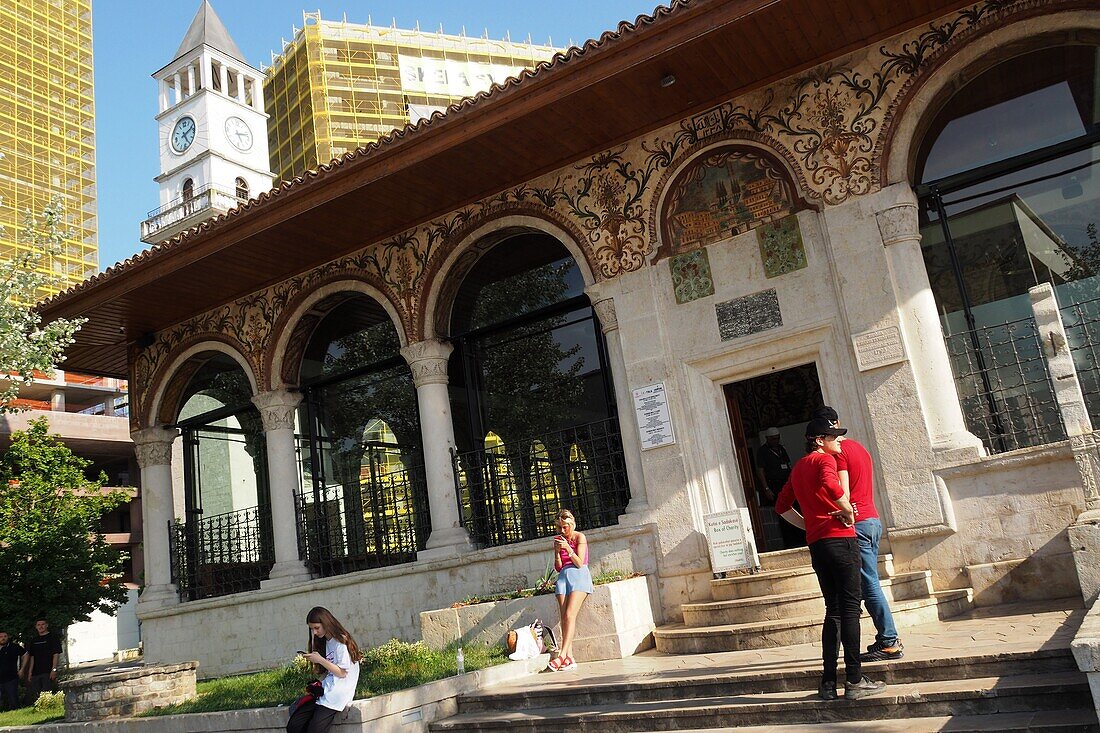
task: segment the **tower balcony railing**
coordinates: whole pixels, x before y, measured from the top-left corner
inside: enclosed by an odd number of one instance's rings
[[[141,225],[141,240],[151,244],[160,242],[159,234],[182,221],[190,219],[200,214],[205,214],[204,218],[208,218],[218,211],[226,211],[245,202],[233,193],[214,184],[207,184],[198,188],[188,197],[179,197],[148,213],[147,218]]]

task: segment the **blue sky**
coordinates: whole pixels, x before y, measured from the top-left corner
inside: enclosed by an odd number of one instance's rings
[[[139,222],[158,205],[158,189],[153,177],[159,173],[156,113],[156,85],[150,74],[170,62],[199,5],[199,0],[172,2],[124,0],[93,0],[99,242],[101,270],[146,248],[139,238]],[[616,26],[619,21],[651,13],[659,0],[391,0],[324,2],[313,0],[212,0],[214,7],[249,62],[256,66],[267,63],[302,22],[302,10],[320,10],[324,19],[367,22],[368,14],[376,24],[389,25],[394,18],[399,27],[413,28],[418,20],[423,30],[437,30],[442,23],[444,32],[479,35],[486,29],[491,37],[525,40],[529,34],[533,42],[565,46],[571,38],[576,45]]]

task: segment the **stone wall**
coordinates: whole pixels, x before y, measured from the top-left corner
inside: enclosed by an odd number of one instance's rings
[[[548,539],[473,552],[458,558],[415,563],[358,572],[307,582],[298,587],[267,589],[178,604],[154,610],[138,610],[142,620],[146,660],[155,663],[197,658],[203,678],[276,667],[285,664],[308,639],[304,616],[312,606],[327,606],[364,647],[380,644],[392,638],[414,641],[421,639],[419,612],[444,607],[470,596],[528,587],[544,572],[552,544]],[[610,569],[647,574],[656,573],[655,545],[651,526],[605,528],[588,531],[592,572]]]
[[[64,699],[66,721],[79,722],[133,716],[156,708],[169,706],[196,697],[196,661],[163,666],[140,666],[117,671],[78,677],[61,683]]]

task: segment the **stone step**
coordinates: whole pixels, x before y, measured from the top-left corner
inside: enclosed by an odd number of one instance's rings
[[[816,576],[811,573],[811,585],[805,582],[806,590],[746,598],[686,604],[682,604],[683,623],[688,626],[709,626],[772,621],[801,616],[821,616],[824,612],[824,602],[817,584]],[[899,601],[926,598],[932,596],[931,571],[900,575],[882,582],[884,593],[891,605]]]
[[[873,733],[939,733],[947,731],[951,733],[1096,733],[1100,731],[1095,710],[1081,709],[1077,710],[1007,713],[966,716],[949,716],[875,721]],[[740,733],[869,733],[867,721],[849,721],[808,725],[762,726],[743,727],[738,729]],[[723,733],[728,728],[697,729],[695,733]]]
[[[517,710],[534,708],[573,707],[604,704],[609,700],[628,703],[683,700],[763,693],[816,691],[820,678],[820,660],[816,657],[797,667],[708,674],[704,676],[673,675],[661,677],[643,677],[626,681],[621,680],[595,681],[589,678],[575,685],[553,685],[549,683],[569,678],[569,673],[554,673],[545,686],[525,689],[521,692],[482,692],[459,698],[458,705],[463,713]],[[969,655],[938,659],[905,659],[864,664],[865,674],[894,685],[974,678],[1072,673],[1078,670],[1070,649],[1055,648],[1045,650]]]
[[[712,598],[717,601],[756,597],[773,594],[789,593],[812,590],[818,588],[816,576],[811,565],[798,566],[760,572],[753,574],[744,573],[730,574],[726,577],[710,581]],[[879,556],[879,578],[884,582],[895,575],[891,556]]]
[[[708,626],[691,626],[684,624],[673,624],[662,626],[654,631],[656,650],[669,654],[692,654],[767,648],[819,642],[823,615],[819,614],[751,623]],[[966,589],[936,592],[929,597],[899,601],[892,604],[893,617],[899,630],[956,616],[972,607],[972,590]],[[862,637],[869,644],[874,637],[874,626],[864,611],[861,621]]]
[[[607,700],[594,705],[464,713],[429,725],[432,731],[482,731],[487,730],[550,731],[653,731],[755,726],[773,726],[891,719],[989,715],[1044,711],[1081,711],[1091,709],[1092,702],[1087,680],[1079,671],[940,681],[897,685],[874,697],[851,701],[822,701],[812,692],[803,690],[773,693],[754,693],[708,698],[633,703]]]

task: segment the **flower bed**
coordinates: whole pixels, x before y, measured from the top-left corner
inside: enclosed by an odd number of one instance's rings
[[[583,605],[578,621],[578,633],[574,643],[575,655],[579,661],[622,658],[651,647],[655,619],[647,576],[635,576],[598,585]],[[530,624],[537,618],[555,626],[555,633],[560,640],[557,602],[552,594],[544,594],[460,603],[450,608],[427,611],[420,614],[422,638],[430,648],[440,648],[456,643],[467,645],[477,644],[502,645],[508,630]]]

